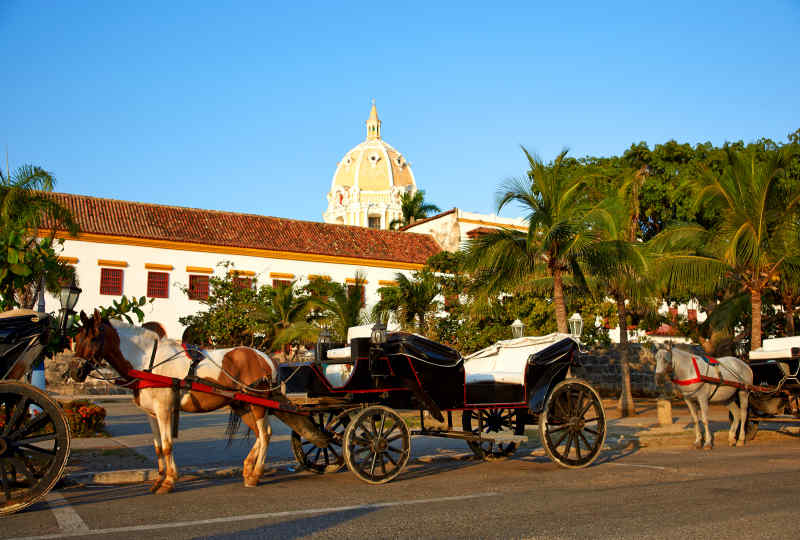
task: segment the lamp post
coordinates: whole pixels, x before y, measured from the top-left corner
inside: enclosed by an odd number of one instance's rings
[[[328,328],[324,328],[320,331],[315,349],[315,359],[318,364],[322,363],[325,357],[325,353],[327,349],[331,342],[331,336]]]
[[[82,291],[82,289],[77,286],[73,277],[69,285],[62,286],[59,295],[59,301],[61,305],[61,317],[60,326],[62,334],[66,331],[69,317],[72,314]]]
[[[511,324],[512,334],[514,338],[519,338],[523,337],[524,329],[525,325],[518,318]]]
[[[583,325],[583,320],[579,313],[575,312],[568,320],[568,323],[570,331],[570,335],[579,341],[582,333]]]

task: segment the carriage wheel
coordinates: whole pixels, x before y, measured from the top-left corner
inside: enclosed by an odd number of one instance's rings
[[[390,481],[400,474],[406,465],[410,455],[410,433],[404,420],[392,409],[382,406],[372,406],[361,411],[352,418],[344,434],[344,458],[349,469],[360,479],[371,484],[382,484]]]
[[[603,446],[606,434],[606,424],[605,413],[599,395],[587,382],[579,379],[567,379],[557,384],[553,389],[545,404],[539,423],[541,440],[547,453],[553,461],[567,468],[578,468],[587,466],[595,460]]]
[[[462,425],[463,431],[472,433],[476,435],[489,435],[495,433],[506,432],[521,436],[524,432],[524,425],[522,417],[516,409],[495,408],[491,409],[466,410],[462,412]],[[466,441],[477,458],[490,460],[508,456],[513,454],[518,446],[516,442],[496,442],[489,440],[479,442]],[[475,422],[473,426],[473,417]]]
[[[43,497],[50,491],[60,478],[68,460],[70,441],[68,425],[59,406],[42,391],[29,385],[15,382],[0,382],[0,515],[10,514],[29,506]]]
[[[320,448],[304,438],[298,433],[293,431],[291,436],[292,448],[295,457],[302,467],[319,474],[337,472],[345,466],[342,448],[342,443],[344,432],[350,420],[349,412],[340,410],[313,412],[310,417],[312,423],[322,431],[332,436],[327,448]]]

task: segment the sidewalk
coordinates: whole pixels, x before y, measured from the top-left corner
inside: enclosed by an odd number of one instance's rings
[[[150,426],[145,414],[132,404],[129,396],[87,396],[107,409],[106,427],[110,437],[74,438],[71,442],[72,453],[67,473],[72,482],[110,484],[150,481],[155,478],[155,457]],[[253,443],[253,437],[245,438],[243,429],[228,447],[224,434],[228,418],[227,410],[204,414],[181,414],[180,437],[175,441],[174,454],[181,476],[239,476],[242,464]],[[615,400],[603,400],[607,418],[606,448],[613,450],[654,446],[675,446],[689,448],[695,439],[690,414],[683,401],[672,401],[673,425],[663,426],[658,425],[655,399],[638,399],[636,403],[637,415],[620,419]],[[468,459],[471,454],[461,440],[424,437],[415,437],[412,443],[412,459],[427,462],[442,459]],[[297,465],[291,449],[291,430],[277,419],[271,419],[273,432],[267,456],[267,469],[285,467],[293,471]],[[729,426],[727,407],[714,405],[710,408],[709,419],[716,446],[726,445]],[[756,441],[776,440],[798,435],[799,426],[761,422]],[[538,429],[530,425],[527,432],[534,435],[521,451],[539,451]]]

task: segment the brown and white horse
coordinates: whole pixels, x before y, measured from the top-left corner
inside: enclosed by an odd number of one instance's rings
[[[82,328],[76,338],[75,355],[88,362],[70,372],[74,379],[83,380],[103,359],[124,378],[130,380],[129,369],[146,370],[152,365],[152,373],[182,379],[188,375],[192,362],[180,342],[163,338],[152,330],[102,318],[96,310],[91,319],[81,312]],[[241,391],[246,387],[259,389],[262,397],[268,397],[276,384],[277,366],[267,355],[245,346],[228,349],[206,350],[204,359],[197,364],[196,376],[227,389]],[[256,440],[243,465],[244,486],[255,487],[262,475],[271,433],[267,410],[262,406],[234,402],[226,396],[189,391],[180,396],[180,410],[186,412],[209,412],[227,406],[246,423],[256,435]],[[153,434],[155,450],[158,460],[158,477],[150,490],[156,493],[167,493],[173,491],[178,475],[173,455],[173,415],[175,408],[175,395],[171,388],[143,388],[134,392],[134,402],[148,414]],[[271,399],[284,401],[285,397],[274,391]]]

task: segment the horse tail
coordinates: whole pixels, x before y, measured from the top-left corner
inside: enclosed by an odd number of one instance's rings
[[[230,447],[233,439],[239,429],[241,422],[241,418],[243,411],[232,406],[231,407],[228,422],[226,429],[226,448]]]

